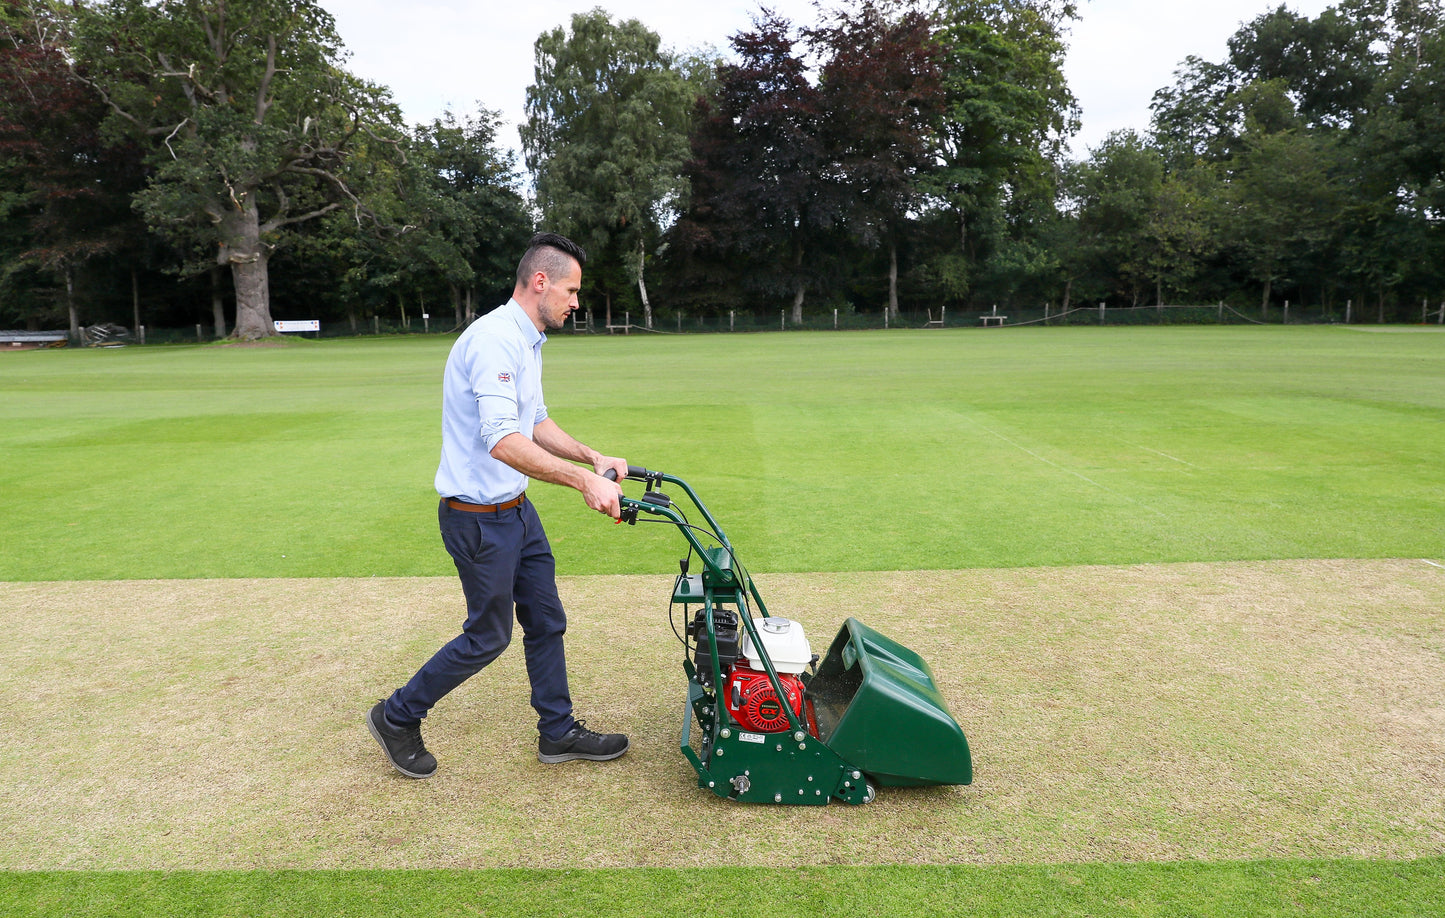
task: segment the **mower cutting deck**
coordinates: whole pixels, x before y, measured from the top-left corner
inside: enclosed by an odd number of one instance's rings
[[[691,547],[672,589],[670,615],[681,609],[685,626],[683,667],[689,679],[680,746],[697,773],[699,786],[738,801],[823,805],[835,798],[855,805],[872,801],[878,786],[969,784],[972,779],[971,755],[963,731],[949,713],[927,663],[920,656],[851,617],[843,625],[819,665],[800,623],[769,615],[759,593],[718,524],[690,486],[680,478],[630,465],[627,478],[647,483],[641,499],[622,498],[622,522],[637,524],[640,513],[674,524]],[[670,497],[656,489],[664,482],[680,487],[705,522],[691,523]],[[701,560],[700,573],[690,573],[693,555]]]

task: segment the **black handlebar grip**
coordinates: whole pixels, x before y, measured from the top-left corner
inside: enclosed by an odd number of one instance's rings
[[[653,473],[644,467],[629,465],[627,467],[627,477],[641,480],[650,477]],[[615,470],[609,468],[602,475],[610,481],[617,481],[617,476]]]

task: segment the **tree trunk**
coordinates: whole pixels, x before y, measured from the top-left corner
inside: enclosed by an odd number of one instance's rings
[[[1066,281],[1061,310],[1061,315],[1065,314],[1069,311],[1071,300],[1072,277],[1068,277]]]
[[[277,335],[270,309],[269,296],[268,251],[261,239],[253,189],[246,189],[249,193],[239,199],[244,202],[240,208],[226,211],[221,220],[221,246],[219,263],[231,266],[236,304],[236,323],[233,336],[242,340],[254,340]]]
[[[794,326],[802,325],[803,307],[806,290],[806,286],[800,272],[804,254],[803,247],[800,243],[796,243],[794,262],[795,289],[792,307],[792,319]]]
[[[64,269],[64,276],[66,291],[66,300],[69,322],[69,332],[71,340],[77,344],[82,343],[78,312],[74,296],[73,269],[67,264]]]
[[[215,327],[215,337],[219,339],[224,337],[226,333],[225,324],[222,285],[219,267],[214,267],[210,270],[212,310]]]
[[[138,271],[133,267],[130,272],[131,276],[131,287],[133,306],[133,334],[139,338],[140,332],[140,304],[138,278]]]
[[[1272,277],[1266,277],[1264,284],[1261,305],[1261,314],[1262,320],[1267,320],[1269,299],[1272,291]]]
[[[267,260],[264,253],[259,253],[254,261],[232,262],[232,275],[236,298],[237,320],[233,335],[243,340],[254,340],[277,335],[271,314],[269,302],[269,277]]]
[[[453,304],[455,323],[456,328],[463,328],[465,324],[465,318],[461,293],[459,286],[455,284],[449,284]]]
[[[899,316],[899,311],[897,290],[898,270],[897,250],[895,242],[890,241],[889,248],[890,259],[889,268],[889,290],[888,307],[890,316],[895,319]]]
[[[640,241],[639,245],[638,268],[637,281],[642,305],[644,309],[645,327],[650,330],[653,326],[653,314],[644,279],[644,271],[645,249]]]

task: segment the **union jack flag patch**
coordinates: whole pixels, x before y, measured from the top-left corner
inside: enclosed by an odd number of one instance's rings
[[[498,381],[504,383],[510,383],[512,379],[511,373],[503,372],[498,374]]]

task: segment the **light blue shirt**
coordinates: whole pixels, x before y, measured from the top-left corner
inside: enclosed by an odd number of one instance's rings
[[[490,451],[507,435],[518,432],[531,439],[535,425],[548,417],[543,398],[541,348],[546,339],[514,299],[473,322],[460,336],[450,351],[444,372],[441,458],[434,484],[439,495],[482,504],[502,503],[519,496],[527,486],[527,476],[491,456]]]

